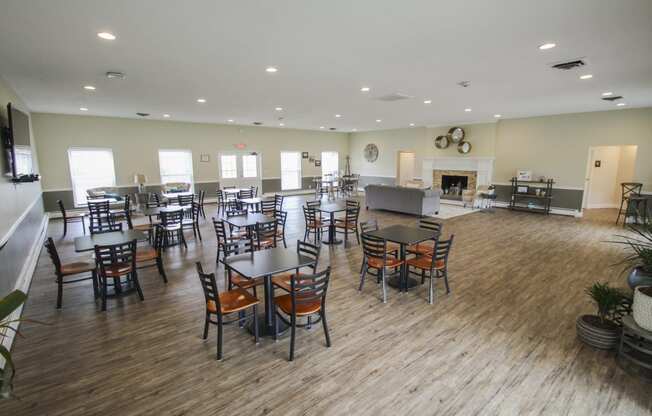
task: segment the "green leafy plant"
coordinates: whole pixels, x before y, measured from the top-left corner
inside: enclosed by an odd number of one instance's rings
[[[586,292],[593,301],[597,308],[598,316],[603,324],[610,322],[620,323],[623,316],[631,312],[632,297],[622,289],[610,287],[608,283],[601,283],[597,282],[586,289]]]
[[[0,340],[9,336],[8,333],[12,331],[19,335],[20,333],[11,325],[21,320],[19,319],[9,320],[10,315],[24,303],[27,297],[22,291],[16,290],[0,300]],[[4,368],[0,370],[0,398],[7,398],[11,397],[13,388],[13,379],[15,374],[15,370],[10,351],[4,346],[0,344],[0,356],[4,357],[5,363]]]
[[[625,271],[629,271],[631,268],[640,267],[645,273],[652,273],[652,224],[648,224],[641,226],[630,226],[629,228],[634,234],[627,236],[620,235],[621,240],[611,242],[626,245],[626,249],[628,253],[624,260],[619,263],[625,265]]]

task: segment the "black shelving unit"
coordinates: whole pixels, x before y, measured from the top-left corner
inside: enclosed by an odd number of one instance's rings
[[[526,181],[513,177],[511,180],[511,195],[509,208],[513,210],[518,210],[545,214],[549,214],[553,197],[553,188],[554,180],[550,179],[543,181]],[[525,192],[522,188],[526,188]]]

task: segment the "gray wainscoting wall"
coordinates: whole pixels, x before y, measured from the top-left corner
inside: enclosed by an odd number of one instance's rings
[[[271,178],[265,179],[265,177],[262,181],[262,193],[276,193],[281,192],[281,178]],[[302,181],[301,190],[307,190],[314,189],[313,180],[313,175],[308,177],[302,177]]]
[[[39,200],[33,205],[29,211],[18,225],[14,232],[9,238],[5,246],[0,249],[0,298],[4,297],[14,289],[21,272],[36,238],[40,235],[40,227],[43,221],[44,213],[42,201],[39,196]]]
[[[553,188],[553,193],[552,208],[558,208],[576,210],[580,211],[582,206],[583,192],[582,190],[563,189],[557,189]],[[511,185],[494,185],[496,189],[497,201],[506,202],[506,203],[510,202],[511,196]]]
[[[363,188],[367,185],[371,184],[380,185],[396,185],[396,178],[394,177],[367,176],[360,176],[359,181],[358,187]]]

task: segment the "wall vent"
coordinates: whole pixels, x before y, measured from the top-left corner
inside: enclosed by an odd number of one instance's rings
[[[582,59],[579,59],[571,61],[557,63],[552,65],[552,68],[556,69],[567,70],[575,69],[584,67],[586,64],[584,60]]]
[[[623,96],[611,96],[607,97],[603,97],[602,100],[613,102],[614,101],[619,100],[623,98]]]
[[[410,96],[405,94],[399,93],[393,93],[378,97],[375,99],[382,101],[391,102],[408,99],[413,98]]]
[[[264,123],[257,121],[252,123],[257,126],[264,125],[262,124]]]
[[[142,112],[137,112],[136,114],[141,117],[147,117],[151,114]]]

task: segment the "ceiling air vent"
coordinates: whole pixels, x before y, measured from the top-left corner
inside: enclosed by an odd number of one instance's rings
[[[334,127],[330,127],[329,129],[330,131],[334,131],[337,129]]]
[[[258,121],[254,122],[253,121],[253,125],[259,126],[264,124],[263,123]]]
[[[141,117],[147,117],[151,114],[142,112],[137,112],[136,114]]]
[[[581,59],[571,61],[558,63],[552,65],[552,68],[557,69],[565,70],[569,70],[583,67],[587,64]]]
[[[399,93],[393,93],[378,97],[375,99],[382,101],[391,102],[403,100],[413,98],[410,96],[405,94]]]
[[[623,96],[611,96],[607,97],[603,97],[602,100],[613,102],[614,101],[619,100],[623,98]]]

